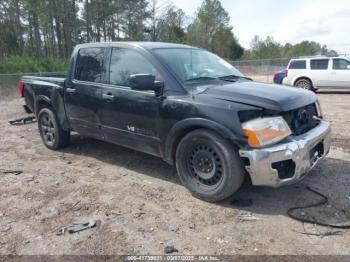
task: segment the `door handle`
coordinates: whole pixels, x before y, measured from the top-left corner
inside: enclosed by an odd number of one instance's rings
[[[114,99],[114,96],[110,93],[106,93],[108,94],[102,94],[102,98],[105,100],[110,100],[110,101]]]
[[[66,92],[70,94],[74,94],[76,91],[76,89],[72,88],[66,88]]]

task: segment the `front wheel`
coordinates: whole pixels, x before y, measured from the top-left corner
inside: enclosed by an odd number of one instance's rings
[[[243,182],[245,173],[243,163],[238,154],[237,148],[226,140],[212,131],[205,129],[198,129],[186,135],[179,144],[176,154],[176,168],[181,181],[190,191],[194,196],[203,200],[211,202],[217,202],[226,199],[235,193],[241,186]]]
[[[54,111],[50,108],[44,108],[39,111],[38,117],[38,126],[41,138],[46,147],[53,150],[57,150],[65,147],[69,144],[70,140],[70,132],[63,130],[60,124]]]

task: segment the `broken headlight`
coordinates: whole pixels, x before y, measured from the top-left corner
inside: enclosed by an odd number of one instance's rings
[[[248,142],[251,147],[258,148],[274,144],[278,142],[291,135],[291,131],[289,127],[284,118],[280,116],[274,117],[266,117],[258,118],[251,120],[242,123],[242,127],[244,135],[248,138]]]

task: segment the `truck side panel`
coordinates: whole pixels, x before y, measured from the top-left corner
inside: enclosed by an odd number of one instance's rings
[[[64,102],[64,95],[63,97],[64,90],[64,86],[65,78],[35,77],[29,77],[23,77],[22,81],[23,81],[25,92],[29,93],[29,99],[31,100],[32,108],[30,108],[36,116],[37,116],[41,108],[45,106],[50,106],[54,109],[56,113],[60,123],[64,130],[68,130],[70,127],[66,116]]]

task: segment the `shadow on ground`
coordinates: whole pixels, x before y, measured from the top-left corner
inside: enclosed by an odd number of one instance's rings
[[[350,86],[349,88],[339,89],[321,89],[317,90],[316,94],[322,94],[320,95],[325,94],[350,94]]]
[[[109,143],[88,138],[84,138],[77,135],[72,135],[72,141],[71,146],[62,150],[61,152],[72,154],[81,155],[94,158],[100,161],[110,164],[125,168],[132,171],[156,178],[179,184],[181,183],[177,176],[175,169],[166,163],[161,159],[153,156],[126,148]]]
[[[303,206],[320,201],[320,197],[309,191],[305,188],[308,186],[329,197],[329,204],[318,207],[305,210],[305,217],[314,217],[319,218],[325,222],[337,223],[350,221],[350,162],[332,158],[327,158],[322,162],[302,181],[294,185],[289,186],[276,189],[264,187],[255,187],[248,185],[243,186],[234,196],[229,199],[217,204],[224,206],[259,214],[276,215],[286,215],[287,210],[292,207],[299,206]],[[104,142],[86,138],[81,138],[77,135],[72,136],[72,146],[62,151],[71,154],[76,154],[94,158],[106,163],[119,166],[135,172],[173,183],[181,184],[176,174],[175,169],[164,162],[159,158]],[[248,201],[253,205],[245,206],[234,205],[232,201],[238,199]]]

